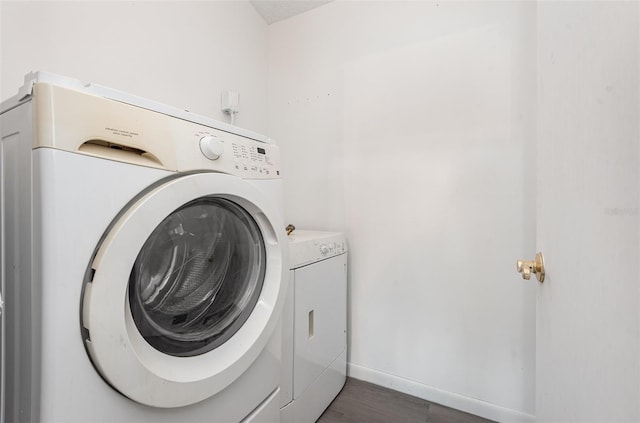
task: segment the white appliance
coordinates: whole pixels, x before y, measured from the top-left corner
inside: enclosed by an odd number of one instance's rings
[[[102,422],[279,422],[279,386],[281,350],[280,320],[288,282],[288,250],[282,215],[279,149],[263,136],[199,116],[103,87],[40,72],[28,75],[18,95],[1,104],[0,178],[2,255],[3,337],[2,401],[6,422]]]
[[[290,282],[283,317],[283,337],[281,391],[281,422],[299,423],[315,422],[341,390],[346,380],[347,330],[346,323],[347,301],[347,243],[342,233],[296,230],[289,237],[290,267]]]

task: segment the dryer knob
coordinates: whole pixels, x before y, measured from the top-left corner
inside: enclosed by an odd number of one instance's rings
[[[216,160],[223,154],[224,150],[224,145],[219,139],[214,136],[207,135],[200,139],[200,149],[204,156],[211,160]]]

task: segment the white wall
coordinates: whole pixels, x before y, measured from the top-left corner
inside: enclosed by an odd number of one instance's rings
[[[34,70],[44,70],[115,88],[221,120],[229,121],[220,111],[220,91],[232,89],[240,93],[240,110],[235,124],[264,133],[267,128],[267,25],[247,1],[171,2],[14,2],[1,1],[0,6],[0,87],[2,100],[12,96],[22,84],[24,74]]]
[[[248,2],[0,2],[0,98],[12,96],[28,71],[41,69],[106,85],[220,119],[219,91],[233,88],[241,93],[241,110],[237,124],[274,136],[283,147],[288,219],[299,227],[346,230],[351,246],[350,358],[352,375],[492,418],[513,421],[534,414],[534,285],[520,282],[514,270],[515,258],[533,256],[535,227],[532,166],[535,113],[535,5],[529,3],[335,2],[268,28]],[[269,114],[267,119],[267,86],[269,90]]]
[[[354,376],[491,418],[506,421],[531,420],[534,413],[535,282],[523,282],[515,272],[515,259],[535,255],[535,214],[535,2],[360,2],[338,1],[273,25],[269,28],[269,134],[283,146],[287,219],[298,227],[346,231],[350,245],[350,373]]]

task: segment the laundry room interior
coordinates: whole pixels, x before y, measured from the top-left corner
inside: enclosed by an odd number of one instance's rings
[[[3,101],[15,95],[28,72],[41,70],[103,85],[225,122],[269,137],[280,148],[285,222],[296,228],[343,233],[347,246],[347,376],[493,421],[640,421],[640,311],[638,202],[640,190],[640,2],[443,1],[152,1],[42,2],[0,1],[0,96]],[[523,279],[516,269],[517,259],[532,259],[539,250],[545,253],[547,280]],[[222,94],[238,93],[238,112],[231,116],[220,108]]]

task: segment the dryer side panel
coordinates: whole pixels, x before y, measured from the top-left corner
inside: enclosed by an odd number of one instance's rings
[[[293,376],[294,354],[294,303],[295,271],[290,269],[289,274],[289,282],[285,304],[282,316],[282,357],[280,385],[280,407],[284,407],[293,400]]]

